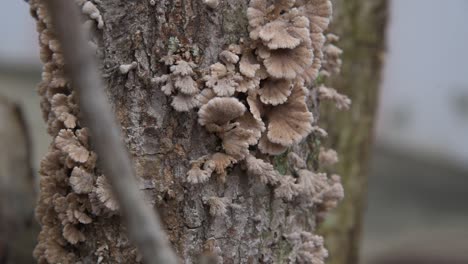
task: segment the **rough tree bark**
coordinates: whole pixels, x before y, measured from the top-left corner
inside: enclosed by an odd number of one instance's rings
[[[196,112],[180,113],[173,110],[168,97],[150,81],[152,77],[167,73],[167,68],[159,60],[177,46],[189,47],[187,51],[199,60],[202,69],[218,61],[218,54],[230,44],[237,44],[241,38],[248,39],[246,10],[249,0],[224,0],[213,10],[199,0],[121,1],[100,0],[95,2],[104,20],[104,25],[96,34],[108,96],[123,130],[125,140],[132,155],[137,175],[143,192],[159,211],[171,242],[185,263],[197,263],[216,254],[225,263],[286,263],[293,246],[283,236],[302,230],[312,232],[316,229],[318,209],[306,210],[275,198],[273,188],[247,176],[238,165],[233,169],[222,184],[213,176],[208,183],[201,185],[191,185],[186,182],[190,161],[214,152],[220,147],[219,140],[198,124]],[[70,212],[61,204],[52,210],[45,200],[37,208],[43,221],[49,221],[49,226],[55,223],[66,225],[63,231],[68,241],[63,240],[60,228],[50,228],[41,234],[44,244],[47,236],[58,236],[54,245],[39,245],[35,255],[46,255],[41,261],[55,260],[65,255],[71,259],[78,258],[84,263],[99,261],[106,263],[135,263],[140,258],[125,235],[124,228],[118,215],[92,216],[92,224],[88,216],[78,224],[76,214],[69,219],[56,213],[59,209]],[[50,166],[51,154],[43,169],[45,185],[60,187],[61,202],[69,198],[84,205],[71,211],[80,216],[89,201],[85,195],[66,196],[70,188],[63,188],[64,179],[53,179],[57,170],[67,175],[78,167],[75,161],[56,159],[65,169]],[[72,119],[65,127],[50,122],[49,127],[51,134],[61,140],[58,145],[55,141],[55,153],[70,151],[62,147],[64,138],[74,142],[72,147],[88,144],[74,139],[73,133],[83,133],[79,124],[77,129]],[[294,149],[308,163],[309,167],[317,169],[320,141],[312,136]],[[231,205],[225,218],[210,215],[206,199],[213,196],[227,198]],[[271,159],[277,170],[284,174],[291,172],[286,153]],[[55,83],[59,88],[51,92],[42,86],[41,94],[46,97],[55,93],[73,98],[73,93],[68,86]],[[137,67],[124,74],[119,71],[119,66],[136,62]],[[54,102],[44,102],[47,116],[54,111]],[[312,112],[318,117],[318,104],[315,100],[310,106]],[[356,87],[356,94],[364,93],[363,97],[372,100],[372,95]],[[40,19],[42,12],[39,8],[32,13]],[[38,28],[43,32],[46,25],[40,24]],[[46,40],[50,35],[43,34]],[[346,152],[343,161],[349,156]],[[358,105],[359,100],[353,98]]]
[[[328,145],[337,150],[340,155],[340,161],[336,167],[336,171],[343,176],[342,180],[345,191],[345,198],[334,212],[330,214],[320,228],[320,232],[324,235],[327,247],[331,253],[328,263],[332,264],[359,263],[359,248],[362,230],[362,219],[365,208],[368,164],[373,135],[373,128],[378,99],[378,92],[385,50],[385,35],[389,0],[336,0],[334,19],[331,30],[340,36],[339,46],[344,50],[342,72],[331,81],[331,86],[350,97],[354,101],[349,112],[337,112],[329,103],[322,106],[320,123],[329,133]]]

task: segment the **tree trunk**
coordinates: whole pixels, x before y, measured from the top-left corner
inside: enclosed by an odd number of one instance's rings
[[[19,106],[11,102],[0,96],[0,134],[0,147],[3,151],[0,155],[0,263],[4,264],[15,263],[30,263],[33,261],[31,252],[35,242],[38,228],[33,219],[33,213],[36,194],[34,176],[31,165],[31,146],[27,127]]]
[[[339,46],[344,50],[342,72],[331,81],[331,86],[343,93],[349,95],[353,102],[350,112],[337,112],[331,105],[323,105],[320,123],[329,133],[329,145],[340,154],[341,160],[335,169],[342,177],[345,192],[345,198],[338,207],[321,226],[320,233],[324,235],[327,247],[330,252],[329,264],[358,263],[362,226],[362,219],[365,208],[368,164],[373,135],[373,129],[378,99],[378,93],[385,50],[385,35],[387,22],[388,0],[336,0],[334,20],[331,30],[340,36]]]
[[[197,113],[192,111],[182,113],[172,110],[171,101],[151,79],[169,71],[160,60],[170,53],[178,52],[192,58],[202,73],[219,60],[218,55],[231,44],[237,44],[249,38],[247,15],[248,0],[223,0],[213,9],[199,0],[151,1],[118,1],[102,0],[96,2],[99,12],[83,4],[83,11],[96,21],[102,16],[103,22],[101,29],[95,29],[94,40],[97,44],[108,95],[124,134],[124,139],[132,155],[141,190],[147,199],[160,214],[171,242],[184,263],[211,263],[212,259],[219,263],[278,263],[299,262],[303,254],[311,253],[319,264],[325,255],[320,238],[313,235],[318,217],[322,210],[321,206],[304,207],[298,202],[289,202],[275,196],[275,188],[247,174],[242,166],[233,166],[224,180],[213,176],[207,183],[194,185],[187,182],[187,173],[190,168],[190,162],[219,151],[221,147],[219,139],[199,125]],[[43,228],[34,254],[41,263],[73,263],[79,260],[84,263],[135,263],[140,261],[140,256],[128,240],[108,185],[95,163],[96,159],[83,124],[75,118],[80,113],[75,104],[73,90],[63,76],[63,63],[44,9],[39,0],[32,0],[32,14],[38,19],[38,28],[42,45],[41,56],[45,63],[43,80],[38,89],[43,98],[43,108],[50,132],[54,139],[50,152],[41,164],[41,199],[36,211]],[[293,174],[293,165],[287,155],[293,151],[308,163],[308,168],[318,168],[318,138],[313,136],[279,156],[263,158],[272,162],[276,170],[283,174]],[[221,197],[228,208],[225,215],[213,213],[212,197]],[[312,90],[311,111],[318,117],[317,90]]]

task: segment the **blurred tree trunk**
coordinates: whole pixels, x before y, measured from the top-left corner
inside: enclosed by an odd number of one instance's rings
[[[0,96],[0,197],[0,264],[29,263],[33,263],[32,250],[36,241],[37,227],[33,219],[33,215],[35,200],[34,176],[31,166],[31,146],[27,128],[21,112],[18,105],[11,102]]]
[[[216,255],[225,263],[258,263],[260,259],[268,263],[285,263],[292,248],[283,236],[300,230],[314,232],[316,228],[316,209],[304,210],[274,198],[273,189],[248,176],[237,167],[227,177],[225,184],[220,184],[215,177],[203,185],[191,185],[186,182],[186,173],[190,166],[189,162],[209,153],[214,153],[219,146],[216,137],[198,125],[196,112],[178,113],[171,108],[170,99],[149,80],[153,77],[168,71],[160,59],[170,51],[182,47],[200,61],[200,68],[206,68],[218,60],[218,54],[230,44],[237,43],[242,38],[248,38],[246,11],[249,0],[223,0],[215,10],[211,10],[200,0],[124,1],[101,0],[95,2],[103,17],[105,26],[96,32],[109,99],[122,126],[125,139],[133,159],[142,190],[148,199],[159,211],[170,239],[180,257],[187,263],[200,263],[200,257]],[[134,263],[140,258],[125,235],[125,228],[118,215],[93,215],[92,223],[77,226],[85,239],[76,244],[53,245],[61,249],[53,252],[71,259],[79,259],[86,263],[99,259],[107,263]],[[353,88],[354,107],[352,111],[354,123],[343,118],[341,123],[326,119],[332,116],[327,114],[324,124],[331,130],[337,125],[363,139],[346,146],[347,152],[342,152],[342,166],[350,163],[361,169],[361,160],[355,160],[355,152],[364,152],[369,147],[363,140],[368,138],[375,104],[376,86],[364,86],[369,80],[367,64],[361,69],[353,69],[355,76],[363,75],[360,83],[346,75],[346,84]],[[213,196],[226,197],[232,204],[228,210],[226,218],[210,216],[206,199]],[[310,149],[310,143],[306,142],[294,149],[312,164],[317,164],[316,149]],[[342,35],[342,48],[352,47],[367,44],[345,30],[338,30]],[[272,159],[276,167],[282,173],[290,172],[286,154]],[[337,20],[344,24],[355,18],[363,7],[344,2],[336,4],[341,11],[344,6],[354,6],[350,18]],[[139,66],[127,74],[121,74],[118,69],[121,64],[129,64],[135,61]],[[331,132],[331,141],[341,143],[349,139],[350,134],[339,134]],[[348,75],[350,65],[358,63],[353,55],[346,53],[344,60],[350,60],[343,71]],[[47,255],[46,234],[44,232],[42,244],[37,253]],[[347,169],[342,174],[358,179],[359,171]],[[353,204],[361,201],[353,195],[353,191],[348,190],[348,197],[352,199],[344,204]],[[50,209],[48,218],[59,224],[57,213]],[[354,23],[352,27],[367,26],[372,23],[364,19],[360,24]],[[60,187],[65,196],[73,191],[68,187]],[[362,59],[374,57],[360,49]],[[312,111],[318,115],[318,104],[312,104]],[[356,108],[364,115],[356,120]],[[353,130],[362,128],[362,135]],[[357,192],[364,191],[361,185]],[[89,199],[84,194],[81,199]],[[340,251],[332,250],[333,255]],[[344,149],[338,144],[339,151]],[[61,236],[60,232],[53,235]]]
[[[331,31],[340,36],[339,47],[344,49],[342,73],[332,79],[330,86],[349,96],[353,102],[351,109],[345,112],[337,112],[333,106],[326,104],[322,106],[321,112],[320,123],[329,133],[328,141],[331,147],[337,150],[341,159],[336,169],[341,176],[345,190],[345,198],[334,212],[330,215],[322,225],[320,232],[324,234],[327,247],[330,252],[329,264],[350,264],[359,263],[359,248],[362,230],[362,220],[366,202],[367,174],[369,157],[372,141],[375,116],[378,103],[378,93],[385,50],[385,34],[387,22],[388,0],[335,0],[334,20]]]

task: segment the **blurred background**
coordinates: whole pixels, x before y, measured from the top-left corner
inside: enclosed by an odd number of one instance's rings
[[[468,194],[468,80],[468,15],[468,0],[391,0],[386,62],[380,94],[379,110],[370,169],[367,209],[365,217],[361,262],[367,264],[414,263],[468,263],[468,205],[466,201]],[[46,151],[50,140],[46,133],[46,128],[41,115],[38,96],[35,88],[40,79],[41,68],[38,56],[37,40],[34,20],[30,17],[27,4],[18,0],[6,0],[0,10],[0,74],[0,101],[7,100],[19,105],[23,113],[24,123],[28,126],[32,145],[26,147],[30,150],[34,173],[36,173],[40,159]],[[12,149],[2,149],[2,155],[19,147],[8,141],[0,146],[10,146]],[[6,121],[0,120],[0,132],[4,132]]]

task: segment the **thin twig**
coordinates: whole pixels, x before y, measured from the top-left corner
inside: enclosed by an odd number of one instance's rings
[[[130,237],[142,254],[145,263],[174,264],[179,262],[171,248],[156,212],[149,207],[143,200],[136,184],[134,172],[127,150],[121,139],[120,128],[117,124],[106,96],[104,88],[94,56],[88,45],[83,31],[80,26],[80,19],[77,8],[73,1],[59,0],[45,0],[48,6],[56,33],[61,44],[66,64],[65,69],[73,87],[77,93],[82,116],[91,133],[95,150],[98,154],[103,171],[109,180],[120,205],[122,216],[127,223]]]

